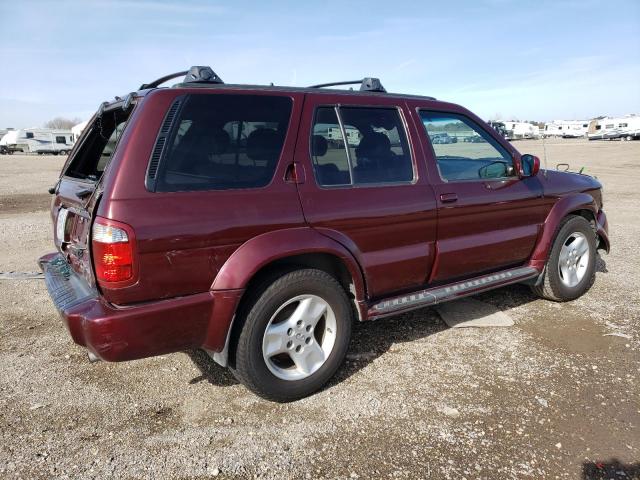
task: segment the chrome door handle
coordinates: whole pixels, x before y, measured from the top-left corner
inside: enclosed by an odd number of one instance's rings
[[[458,198],[456,193],[442,193],[444,194],[440,194],[440,199],[442,203],[450,203],[455,202],[459,199]]]

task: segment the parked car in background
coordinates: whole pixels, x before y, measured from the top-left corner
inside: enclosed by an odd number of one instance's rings
[[[431,141],[432,143],[437,144],[446,144],[457,143],[457,137],[449,135],[448,133],[431,133],[430,135]]]
[[[472,134],[474,135],[467,136],[463,138],[464,143],[465,142],[472,143],[482,143],[487,141],[481,136],[476,134]]]
[[[101,106],[63,167],[58,183],[51,190],[55,251],[39,259],[49,292],[74,341],[87,348],[91,360],[123,361],[197,348],[204,349],[251,390],[271,400],[291,401],[319,390],[342,364],[349,344],[353,322],[374,320],[515,283],[528,283],[539,296],[557,301],[576,299],[589,289],[594,280],[597,249],[610,249],[600,183],[590,176],[554,171],[539,174],[540,162],[534,155],[522,154],[483,121],[464,107],[426,97],[386,93],[378,79],[364,78],[359,91],[269,86],[226,85],[209,67],[193,67],[187,72],[168,76]],[[184,74],[185,80],[170,88],[160,88],[160,83]],[[455,142],[445,131],[484,141]],[[344,134],[327,141],[327,128],[340,129]],[[345,124],[357,129],[358,135],[344,135]]]

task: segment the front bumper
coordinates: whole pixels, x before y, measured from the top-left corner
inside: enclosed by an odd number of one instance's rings
[[[213,351],[219,351],[223,349],[231,320],[242,291],[205,292],[187,296],[123,307],[115,306],[105,301],[96,289],[91,287],[81,276],[77,275],[60,254],[50,254],[41,258],[38,262],[45,275],[46,285],[53,302],[65,323],[75,343],[84,346],[99,358],[106,361],[119,361],[130,360],[201,347]]]

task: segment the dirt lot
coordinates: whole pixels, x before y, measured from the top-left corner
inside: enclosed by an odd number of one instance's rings
[[[225,371],[196,351],[119,364],[89,363],[84,350],[74,345],[53,308],[41,280],[0,280],[0,478],[210,478],[544,478],[640,478],[640,197],[640,142],[599,142],[550,140],[546,148],[550,166],[566,161],[576,170],[583,166],[604,182],[613,251],[599,260],[596,284],[585,297],[571,303],[557,304],[537,299],[522,285],[505,288],[478,297],[506,311],[515,321],[515,327],[496,329],[447,329],[432,308],[385,320],[356,326],[348,362],[325,390],[305,400],[285,405],[266,402],[249,393]],[[53,184],[62,163],[61,157],[1,156],[0,167],[0,271],[36,271],[35,258],[52,249],[46,189]],[[515,145],[522,151],[542,155],[541,141],[521,141]]]

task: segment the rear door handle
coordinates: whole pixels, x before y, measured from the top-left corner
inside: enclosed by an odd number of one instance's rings
[[[440,199],[442,203],[450,203],[455,202],[459,199],[458,198],[456,193],[444,193],[440,195]]]

